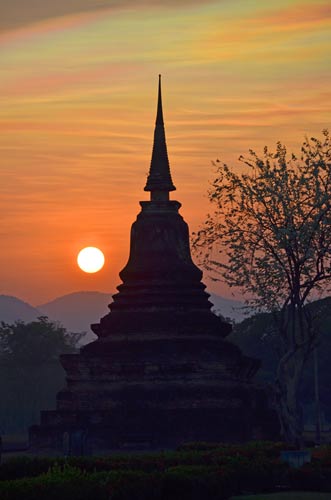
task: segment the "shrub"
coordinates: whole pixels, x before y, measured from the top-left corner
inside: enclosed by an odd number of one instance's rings
[[[314,452],[312,463],[306,464],[300,469],[290,469],[287,464],[281,463],[278,457],[284,445],[280,443],[254,442],[243,445],[218,445],[192,444],[181,447],[181,451],[143,454],[119,455],[104,457],[36,458],[21,457],[9,460],[0,466],[0,500],[59,500],[89,500],[94,498],[98,500],[166,500],[199,500],[203,498],[222,500],[239,493],[259,493],[276,490],[279,485],[290,489],[331,491],[331,447],[327,447]]]

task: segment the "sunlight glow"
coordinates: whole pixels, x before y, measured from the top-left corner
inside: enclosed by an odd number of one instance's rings
[[[95,247],[86,247],[80,251],[77,257],[77,262],[80,269],[87,273],[95,273],[102,269],[104,265],[105,260],[104,255],[101,250]]]

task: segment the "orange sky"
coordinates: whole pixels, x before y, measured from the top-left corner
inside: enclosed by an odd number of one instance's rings
[[[177,191],[171,195],[183,204],[181,212],[193,231],[203,221],[208,210],[206,195],[208,180],[213,177],[212,160],[218,157],[231,164],[251,147],[260,152],[266,143],[272,148],[278,140],[285,142],[290,150],[298,151],[305,135],[318,135],[330,122],[330,2],[322,0],[280,0],[273,2],[258,0],[171,1],[151,0],[136,1],[58,0],[12,0],[0,8],[0,92],[2,99],[0,110],[0,192],[1,242],[0,293],[15,295],[36,305],[63,294],[78,290],[114,291],[119,282],[118,274],[128,257],[130,227],[139,210],[139,201],[149,197],[143,190],[150,161],[156,106],[158,72],[163,74],[163,99],[169,157]],[[106,266],[96,275],[85,274],[77,268],[75,260],[80,248],[91,245],[100,247],[106,255]],[[212,289],[225,296],[229,293],[220,283]]]

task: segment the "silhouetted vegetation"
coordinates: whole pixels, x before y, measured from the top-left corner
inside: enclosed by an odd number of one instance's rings
[[[298,469],[292,469],[280,460],[280,451],[285,447],[284,443],[254,442],[242,446],[205,443],[191,443],[174,452],[165,452],[150,454],[137,454],[103,457],[29,458],[23,457],[10,460],[0,466],[0,495],[2,500],[17,500],[23,498],[27,500],[55,499],[88,500],[92,498],[112,500],[181,500],[227,499],[233,495],[245,492],[257,493],[277,491],[281,488],[289,490],[297,489],[309,491],[331,491],[330,447],[319,450],[313,455],[312,462]]]
[[[278,362],[282,352],[280,339],[275,326],[273,313],[259,313],[236,325],[229,339],[238,345],[247,355],[261,359],[262,365],[256,376],[258,381],[271,384],[275,377]],[[322,418],[326,422],[331,423],[331,372],[330,368],[331,350],[331,296],[311,303],[307,305],[313,316],[319,315],[320,327],[320,337],[317,345],[319,388]],[[304,409],[304,422],[314,424],[316,417],[314,399],[314,363],[312,358],[308,360],[299,391],[299,397]]]
[[[38,423],[40,409],[54,406],[56,394],[64,384],[64,371],[59,362],[59,354],[74,352],[83,334],[77,333],[69,333],[59,324],[49,321],[47,317],[40,317],[35,321],[25,323],[20,321],[10,324],[2,322],[0,328],[0,391],[1,397],[0,426],[1,434],[26,432],[28,427],[33,423]]]
[[[209,198],[215,208],[214,213],[208,216],[203,228],[196,234],[195,247],[201,249],[205,267],[215,275],[216,280],[219,276],[231,287],[237,287],[249,298],[247,302],[258,310],[273,313],[273,325],[278,334],[280,353],[273,388],[282,435],[286,441],[302,444],[303,421],[299,398],[299,391],[306,365],[316,346],[320,333],[319,317],[307,306],[316,292],[326,292],[331,283],[331,139],[328,131],[324,129],[322,139],[306,139],[302,145],[300,157],[288,154],[285,146],[278,142],[276,153],[270,152],[266,146],[263,155],[259,156],[251,149],[247,158],[239,158],[245,166],[244,173],[239,173],[218,161],[217,175],[209,192]]]

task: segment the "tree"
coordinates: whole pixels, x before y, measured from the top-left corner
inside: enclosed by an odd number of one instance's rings
[[[240,323],[236,323],[228,339],[241,348],[246,355],[262,360],[262,365],[257,374],[257,381],[268,384],[272,384],[282,352],[280,338],[275,327],[272,313],[258,313],[245,319]],[[331,373],[330,369],[331,347],[331,295],[329,297],[306,304],[313,317],[318,317],[320,324],[320,337],[318,341],[318,373],[321,411],[326,422],[331,422]],[[303,407],[304,423],[311,425],[317,421],[316,395],[315,388],[315,369],[314,356],[311,356],[306,365],[299,393],[299,400]]]
[[[0,322],[0,379],[1,399],[0,426],[2,432],[19,432],[26,431],[28,426],[34,421],[39,420],[39,412],[42,407],[47,408],[49,404],[53,404],[56,393],[62,386],[64,382],[64,371],[59,362],[59,354],[73,352],[77,349],[79,342],[84,334],[67,332],[60,324],[52,322],[46,317],[39,317],[38,320],[27,323],[20,321],[10,324]]]
[[[248,158],[239,157],[245,166],[245,173],[237,173],[217,159],[217,176],[212,183],[208,198],[215,206],[215,212],[208,216],[203,228],[194,237],[194,245],[202,257],[205,267],[214,274],[215,279],[222,278],[231,287],[238,287],[245,296],[249,297],[246,302],[260,311],[272,312],[282,348],[282,355],[278,365],[275,383],[275,399],[283,437],[288,441],[300,444],[302,440],[303,423],[298,398],[298,392],[306,363],[315,347],[319,333],[318,320],[305,305],[317,294],[327,292],[331,279],[331,149],[329,132],[324,130],[322,139],[311,138],[304,141],[299,159],[294,155],[288,156],[285,146],[278,142],[276,153],[271,153],[266,146],[261,158],[251,149]]]
[[[45,316],[40,316],[37,320],[27,323],[21,321],[17,321],[13,324],[8,324],[1,321],[0,332],[0,356],[5,356],[9,359],[18,364],[29,365],[42,364],[55,361],[57,362],[60,354],[74,351],[84,334],[68,332],[61,324],[51,321]]]

